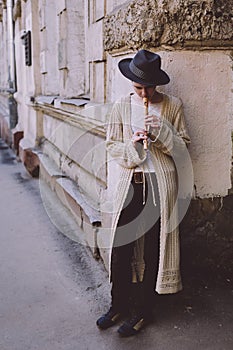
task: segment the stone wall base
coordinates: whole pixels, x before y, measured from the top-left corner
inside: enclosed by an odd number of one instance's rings
[[[233,193],[223,198],[203,199],[192,200],[191,204],[187,213],[180,226],[181,240],[181,265],[185,278],[195,277],[199,279],[205,279],[212,280],[219,279],[231,282],[232,284],[233,278]]]
[[[13,130],[12,131],[12,139],[13,143],[12,147],[14,150],[17,156],[19,156],[19,144],[21,140],[24,136],[24,132],[23,131]]]
[[[23,163],[26,169],[32,177],[38,177],[39,175],[39,164],[40,164],[37,152],[35,149],[28,147],[28,146],[23,138],[19,143],[18,150],[19,157],[20,159]]]

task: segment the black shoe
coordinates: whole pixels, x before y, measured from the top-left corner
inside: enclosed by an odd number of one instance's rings
[[[138,334],[143,327],[147,324],[148,320],[144,316],[140,315],[134,315],[123,323],[118,330],[118,333],[123,337],[127,337],[132,336]]]
[[[108,312],[98,319],[96,323],[99,328],[104,330],[116,324],[120,319],[122,315],[121,313],[116,311],[111,307]]]

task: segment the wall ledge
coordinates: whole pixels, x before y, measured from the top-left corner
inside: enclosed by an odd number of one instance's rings
[[[49,104],[38,102],[36,102],[32,105],[34,109],[43,113],[49,116],[63,121],[70,124],[81,128],[101,137],[105,138],[105,123],[95,117],[94,109],[90,116],[82,107],[82,111],[78,106],[79,110],[71,111],[64,108],[62,109],[56,106]]]

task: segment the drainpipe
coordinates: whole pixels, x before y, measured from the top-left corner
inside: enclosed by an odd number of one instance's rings
[[[8,90],[9,94],[8,101],[10,117],[10,129],[14,128],[16,125],[18,120],[17,109],[17,103],[15,99],[13,94],[16,92],[16,85],[15,64],[15,57],[14,36],[13,10],[14,0],[7,0],[7,22],[8,44],[8,76],[9,88]]]

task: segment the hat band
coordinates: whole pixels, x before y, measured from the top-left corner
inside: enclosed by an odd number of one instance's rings
[[[146,74],[146,73],[141,70],[134,64],[133,60],[132,60],[129,65],[129,67],[132,73],[137,76],[137,77],[145,80],[149,79],[149,78]]]

